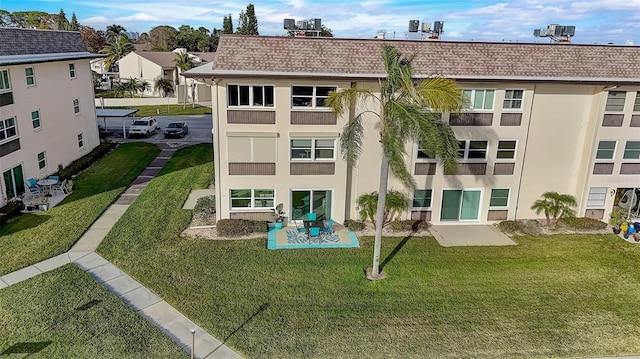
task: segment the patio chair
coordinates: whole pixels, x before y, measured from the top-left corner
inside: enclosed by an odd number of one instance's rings
[[[331,218],[328,223],[326,227],[320,229],[323,233],[328,234],[333,234],[334,232],[333,226],[334,222],[335,221]]]
[[[29,178],[27,181],[29,189],[30,188],[37,188],[38,190],[42,190],[42,189],[37,183],[36,179],[32,178]]]
[[[54,180],[58,182],[59,182],[59,176],[54,176],[52,175],[48,177],[49,179]]]
[[[311,242],[311,238],[318,238],[320,242],[320,228],[318,227],[310,227],[309,230],[308,234],[309,238],[309,242]]]
[[[307,220],[316,220],[317,218],[316,213],[308,213],[307,216]]]
[[[33,195],[38,194],[42,193],[41,192],[40,188],[36,186],[37,187],[32,187],[30,186],[26,183],[24,183],[25,193],[29,193]]]
[[[67,181],[66,179],[61,182],[54,184],[52,187],[52,191],[59,191],[63,193],[63,194],[67,194]]]

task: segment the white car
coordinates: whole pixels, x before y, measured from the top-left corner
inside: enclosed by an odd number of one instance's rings
[[[150,137],[152,135],[160,129],[155,118],[153,117],[145,117],[136,119],[129,129],[129,137],[140,136]]]

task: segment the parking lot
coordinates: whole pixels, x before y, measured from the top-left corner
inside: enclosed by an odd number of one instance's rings
[[[158,122],[160,130],[148,138],[144,137],[128,138],[126,140],[141,140],[149,142],[180,142],[203,143],[212,143],[212,119],[211,115],[198,115],[196,116],[154,116]],[[119,141],[123,140],[123,118],[107,118],[106,123],[106,133],[108,139]],[[164,130],[169,123],[177,121],[185,122],[189,128],[188,134],[182,138],[175,138],[165,139],[163,135]],[[126,117],[124,120],[124,127],[128,137],[128,130],[133,121],[132,117]],[[104,126],[104,120],[99,118],[98,124],[102,129]]]

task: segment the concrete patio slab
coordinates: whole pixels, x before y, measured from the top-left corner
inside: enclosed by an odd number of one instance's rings
[[[2,281],[9,285],[12,285],[23,281],[38,275],[42,273],[39,269],[32,265],[14,272],[6,274],[0,278]]]
[[[215,195],[215,189],[193,189],[189,194],[189,195],[182,208],[185,209],[194,209],[196,203],[199,198],[204,197],[211,195]]]
[[[128,275],[123,273],[122,275],[114,278],[103,283],[107,288],[120,297],[124,296],[123,295],[136,289],[142,287],[142,285]]]
[[[55,269],[71,262],[67,253],[62,254],[51,258],[35,264],[33,265],[42,272],[46,272]]]
[[[86,271],[90,270],[97,267],[102,266],[110,263],[99,255],[93,252],[73,261],[77,265],[82,269]]]
[[[97,267],[87,271],[89,273],[93,276],[100,282],[105,282],[113,279],[123,275],[123,272],[112,264],[110,263],[102,266]]]
[[[145,287],[140,287],[124,294],[121,297],[129,306],[136,310],[141,310],[146,308],[163,300],[150,291],[150,290]]]
[[[516,245],[510,238],[498,230],[494,226],[488,225],[468,225],[434,225],[429,229],[431,233],[436,239],[440,245],[444,247],[463,246],[493,246]]]

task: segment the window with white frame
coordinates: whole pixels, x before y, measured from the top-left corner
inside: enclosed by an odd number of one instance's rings
[[[414,192],[412,207],[415,209],[418,208],[430,208],[432,199],[432,189],[415,189]]]
[[[80,148],[82,148],[84,146],[83,137],[83,133],[79,133],[77,136],[78,146]]]
[[[76,78],[76,73],[75,64],[73,63],[69,63],[68,65],[70,78]]]
[[[491,194],[489,207],[508,207],[509,195],[510,190],[508,189],[492,189]]]
[[[330,91],[336,91],[336,87],[326,86],[292,86],[292,107],[309,107],[313,108],[320,107],[326,107],[326,101]]]
[[[227,133],[227,145],[228,161],[234,163],[275,163],[277,160],[277,133],[265,133],[260,136],[253,136],[241,133]]]
[[[435,156],[433,156],[429,155],[425,149],[419,148],[418,147],[417,154],[417,158],[418,160],[429,161],[435,161]]]
[[[633,111],[636,112],[640,112],[640,91],[638,91],[635,99]]]
[[[640,160],[640,141],[627,141],[625,147],[624,153],[623,155],[623,159],[627,159]]]
[[[612,140],[603,140],[599,142],[596,154],[596,159],[599,160],[604,160],[602,159],[610,160],[614,158],[614,156],[616,145],[616,141]]]
[[[516,140],[502,140],[498,142],[497,152],[496,155],[496,159],[501,160],[511,160],[515,159],[516,145]]]
[[[274,107],[274,86],[252,85],[246,85],[230,84],[227,86],[228,100],[228,107],[235,107],[244,106],[251,107]]]
[[[43,169],[46,168],[46,151],[44,151],[42,152],[37,154],[37,158],[38,164],[39,169]]]
[[[460,140],[459,143],[459,149],[460,159],[467,160],[473,160],[486,159],[487,149],[487,145],[488,141],[484,140]]]
[[[291,139],[290,146],[291,160],[318,161],[334,160],[336,140],[334,139],[312,139]]]
[[[230,189],[231,209],[267,209],[274,208],[275,191],[272,189]]]
[[[503,109],[522,109],[522,106],[524,90],[507,89],[505,92],[505,97],[503,103]]]
[[[73,102],[74,113],[76,113],[76,114],[80,112],[79,101],[79,99],[74,99]]]
[[[625,102],[626,95],[626,91],[609,91],[606,104],[605,111],[609,112],[610,111],[616,112],[623,111]]]
[[[0,70],[0,92],[7,92],[11,90],[10,78],[9,77],[9,71],[6,69],[2,69],[4,70]]]
[[[26,69],[25,67],[25,72],[26,82],[27,86],[33,86],[36,84],[35,80],[35,76],[34,69],[31,67],[27,67]]]
[[[468,103],[470,109],[479,110],[492,110],[493,108],[495,90],[491,89],[464,89],[463,94],[465,98]]]
[[[587,202],[587,207],[604,207],[608,189],[607,187],[590,187]]]
[[[16,117],[11,118],[0,121],[0,141],[10,140],[10,139],[19,137],[18,136]]]
[[[41,122],[39,110],[37,110],[31,112],[32,122],[33,129],[37,129],[41,127]]]

